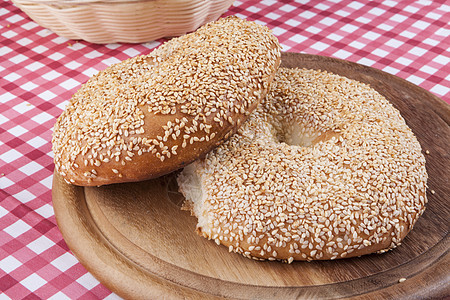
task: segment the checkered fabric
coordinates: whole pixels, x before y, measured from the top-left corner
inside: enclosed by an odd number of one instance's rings
[[[160,40],[142,44],[118,44],[98,45],[85,42],[67,40],[38,25],[9,1],[2,0],[0,4],[0,299],[114,299],[118,298],[86,271],[68,249],[56,225],[51,200],[51,185],[53,168],[51,145],[52,126],[71,96],[90,76],[112,64],[133,56],[148,53],[164,41]],[[370,66],[401,77],[435,94],[450,104],[450,7],[446,0],[424,1],[351,1],[347,0],[295,1],[265,1],[237,1],[224,15],[235,15],[269,26],[279,39],[284,51],[300,52],[335,57]]]

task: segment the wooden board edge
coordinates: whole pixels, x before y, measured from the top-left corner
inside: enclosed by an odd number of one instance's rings
[[[98,280],[109,289],[121,297],[128,299],[157,299],[161,298],[186,299],[207,299],[208,297],[200,291],[196,291],[167,281],[142,270],[142,268],[130,261],[103,237],[102,233],[94,226],[95,222],[92,220],[86,204],[83,187],[67,184],[60,175],[55,172],[53,178],[52,195],[56,221],[66,243],[74,255],[85,268]],[[75,215],[71,214],[76,211]]]
[[[90,217],[86,215],[87,208],[82,206],[87,203],[77,207],[79,214],[68,222],[69,216],[59,212],[64,211],[64,204],[54,200],[55,215],[58,225],[69,247],[85,267],[109,289],[126,298],[133,298],[144,295],[151,297],[172,296],[176,298],[190,297],[195,298],[204,298],[205,294],[199,291],[194,290],[149,274],[143,274],[139,267],[129,262],[110,244],[94,226],[82,234],[82,238],[64,233],[69,232],[67,227],[76,226],[76,222],[80,222],[85,226],[90,226],[92,220],[82,219]],[[437,298],[440,293],[448,291],[449,287],[449,277],[448,272],[442,273],[442,267],[436,266],[437,262],[449,263],[448,245],[448,238],[438,242],[440,248],[444,247],[448,251],[431,265],[429,269],[422,273],[418,272],[410,278],[420,278],[444,273],[443,281],[431,281],[432,290],[436,291]],[[55,174],[52,194],[54,198],[75,200],[84,199],[84,192],[83,188],[72,186],[73,190],[64,188],[65,182]],[[87,249],[82,249],[85,245],[79,242],[85,238],[96,243],[100,242],[104,243],[103,247],[109,252],[108,257],[97,257],[98,261],[94,265],[90,259],[85,257],[84,253]],[[136,270],[136,278],[122,278],[118,270],[111,270],[115,275],[113,283],[110,278],[106,278],[103,270],[107,269],[111,258],[119,260],[122,267],[128,267]],[[422,89],[423,91],[431,95],[433,110],[437,114],[448,124],[450,123],[450,105],[428,92]],[[141,281],[143,275],[151,285],[153,290],[143,289],[142,295],[136,291],[129,294],[124,292],[129,285],[131,280]],[[402,80],[407,85],[414,89],[421,89],[408,81],[382,71],[347,61],[342,61],[360,68],[368,68],[396,78],[395,80]],[[363,280],[371,280],[371,276],[351,282],[344,290],[354,292]],[[302,292],[294,288],[283,296],[308,296],[312,291]],[[368,297],[372,295],[383,294],[380,289],[375,288],[364,292]],[[274,296],[268,290],[253,286],[260,293],[264,293],[268,296]],[[314,55],[300,54],[309,59],[319,59]],[[89,248],[88,255],[96,254],[97,250]],[[333,288],[324,284],[323,286],[315,286],[319,289]],[[391,281],[391,285],[387,286],[386,290],[397,287]],[[339,59],[325,57],[330,63]],[[345,296],[356,296],[358,292],[351,294]],[[251,288],[243,284],[241,288]],[[322,296],[330,295],[326,292]],[[429,270],[434,268],[438,271]],[[88,235],[89,231],[93,235]],[[409,288],[414,289],[414,285]],[[178,291],[174,291],[175,286]]]
[[[150,297],[168,297],[176,299],[182,299],[186,297],[194,299],[220,298],[225,297],[238,298],[241,293],[245,292],[253,297],[260,297],[261,299],[310,297],[321,298],[348,297],[360,297],[385,294],[385,289],[397,288],[398,280],[408,274],[408,284],[416,278],[433,276],[428,291],[434,291],[433,297],[438,297],[447,290],[450,283],[447,277],[438,276],[442,280],[437,280],[433,275],[443,274],[439,263],[450,261],[449,246],[449,237],[442,240],[427,252],[433,259],[429,265],[425,264],[430,260],[422,255],[421,262],[414,261],[401,265],[394,269],[386,271],[362,278],[342,283],[300,287],[278,287],[260,286],[226,282],[215,278],[213,284],[221,287],[219,293],[212,295],[193,288],[191,284],[184,285],[174,281],[159,277],[131,261],[104,238],[102,233],[95,226],[87,207],[84,195],[84,188],[66,184],[59,175],[55,173],[53,194],[55,213],[59,227],[67,244],[83,266],[108,288],[123,298],[144,299]],[[199,283],[203,282],[207,277],[187,271],[182,278]],[[70,205],[77,205],[77,216],[71,216]],[[164,267],[173,268],[174,266],[166,262],[158,262]],[[405,292],[413,290],[420,292],[413,284]],[[143,288],[137,290],[129,288],[137,285]],[[412,274],[407,272],[412,269],[416,272]],[[420,268],[420,263],[425,263],[424,267]]]

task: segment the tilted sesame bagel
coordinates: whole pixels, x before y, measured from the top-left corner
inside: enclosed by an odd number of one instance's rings
[[[169,41],[150,54],[129,59],[110,67],[94,76],[75,93],[54,127],[53,147],[56,170],[68,181],[74,184],[90,186],[149,179],[174,171],[205,154],[230,136],[255,108],[264,96],[280,62],[280,47],[277,40],[266,27],[234,17],[228,17],[206,25],[195,32]]]
[[[180,190],[188,201],[191,209],[198,219],[197,229],[200,234],[228,247],[233,251],[255,259],[284,260],[288,262],[295,260],[321,260],[358,256],[374,252],[383,252],[398,245],[424,211],[427,200],[425,195],[427,175],[420,145],[400,114],[383,96],[365,84],[323,71],[280,68],[267,97],[235,135],[204,158],[186,166],[177,179]]]

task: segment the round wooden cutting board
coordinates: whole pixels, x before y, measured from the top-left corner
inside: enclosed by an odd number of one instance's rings
[[[266,261],[262,262],[254,261],[228,251],[226,247],[218,245],[195,234],[196,220],[189,212],[181,210],[182,197],[177,191],[174,174],[143,182],[84,188],[67,184],[55,173],[53,184],[53,203],[58,225],[67,244],[80,261],[99,281],[122,297],[137,299],[186,298],[190,299],[223,297],[248,299],[335,298],[347,297],[377,299],[441,298],[450,295],[449,215],[450,183],[450,106],[430,93],[404,80],[372,68],[336,59],[311,55],[284,53],[282,57],[282,65],[286,67],[300,67],[325,70],[367,83],[388,99],[399,110],[419,140],[426,156],[429,178],[427,196],[429,201],[426,211],[399,247],[386,253],[333,261],[297,262],[290,264]]]

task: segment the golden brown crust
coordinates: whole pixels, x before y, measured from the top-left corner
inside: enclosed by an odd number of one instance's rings
[[[393,249],[399,246],[404,238],[412,228],[407,222],[401,221],[398,228],[403,228],[400,232],[396,232],[396,227],[392,227],[384,233],[379,242],[367,244],[360,248],[353,249],[355,242],[347,244],[348,236],[344,233],[336,235],[328,239],[327,244],[332,245],[342,243],[342,249],[338,249],[334,252],[329,252],[316,249],[320,247],[320,243],[313,242],[310,249],[309,245],[303,248],[300,246],[296,250],[292,245],[296,244],[290,241],[283,246],[277,246],[276,243],[268,241],[267,235],[258,241],[259,247],[247,240],[251,235],[246,235],[236,248],[236,242],[230,240],[230,235],[223,234],[220,241],[216,240],[216,244],[221,244],[226,247],[231,251],[239,253],[249,258],[257,260],[281,260],[288,263],[295,261],[330,260],[345,258],[356,257],[373,253],[383,253]],[[207,233],[202,231],[202,227],[197,227],[197,233],[207,239],[214,239]],[[363,233],[359,233],[357,237],[367,241],[370,239],[370,235]],[[263,250],[263,245],[271,245],[272,249],[261,254],[261,250]],[[393,243],[393,236],[398,240],[398,242]],[[349,252],[345,250],[350,249],[352,250]]]
[[[227,247],[232,251],[254,259],[283,260],[289,262],[296,260],[323,260],[358,256],[375,252],[383,252],[398,246],[425,209],[427,176],[424,157],[419,143],[397,110],[381,95],[365,84],[322,71],[280,68],[266,98],[236,134],[201,160],[195,162],[185,168],[178,177],[179,189],[192,204],[193,210],[198,219],[197,231],[203,236]]]
[[[160,176],[180,168],[205,154],[228,138],[249,115],[263,98],[280,62],[280,47],[276,39],[267,28],[235,17],[230,17],[205,25],[195,32],[182,37],[173,39],[148,55],[139,56],[114,65],[94,76],[73,96],[65,111],[59,118],[54,128],[53,145],[56,169],[70,183],[88,186],[144,180]]]

